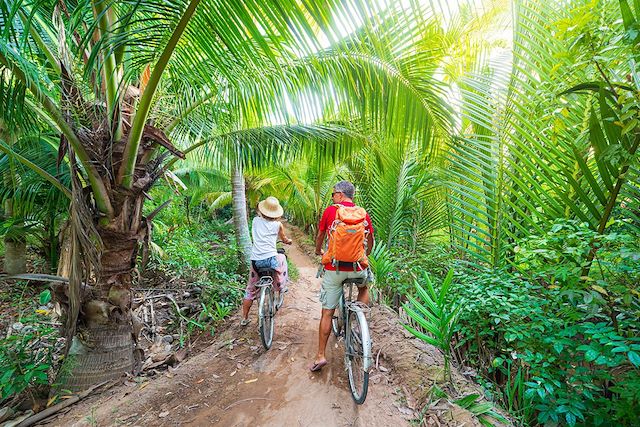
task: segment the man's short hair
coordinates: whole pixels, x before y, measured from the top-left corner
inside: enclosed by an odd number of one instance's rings
[[[352,199],[354,198],[355,192],[355,187],[351,182],[345,180],[338,182],[334,187],[335,192],[340,192],[344,194],[347,198]]]

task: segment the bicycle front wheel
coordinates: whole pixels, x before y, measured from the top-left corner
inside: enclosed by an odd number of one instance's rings
[[[365,401],[368,389],[369,375],[369,370],[371,363],[371,340],[365,314],[360,310],[350,311],[347,326],[345,342],[345,362],[347,369],[351,394],[356,404],[361,404]]]
[[[332,319],[332,330],[336,338],[340,337],[342,333],[344,321],[343,317],[344,303],[343,297],[341,297],[339,303],[334,312]]]
[[[278,311],[282,306],[284,301],[284,297],[285,291],[284,293],[281,289],[280,291],[274,293],[275,306],[275,310]]]
[[[259,331],[262,343],[266,350],[267,350],[271,347],[274,330],[274,309],[272,288],[269,286],[265,286],[261,288],[259,307]]]

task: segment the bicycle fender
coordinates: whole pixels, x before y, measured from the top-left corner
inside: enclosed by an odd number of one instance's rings
[[[356,314],[357,314],[360,325],[365,325],[367,326],[361,329],[361,334],[363,350],[363,367],[365,372],[369,372],[372,365],[372,343],[370,333],[366,316],[362,309],[358,307],[354,307]]]

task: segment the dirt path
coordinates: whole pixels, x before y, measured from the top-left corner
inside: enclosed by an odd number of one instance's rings
[[[222,426],[409,426],[408,420],[414,416],[405,406],[406,398],[399,387],[394,387],[391,372],[372,371],[368,398],[363,406],[355,406],[349,392],[343,361],[343,348],[330,338],[327,355],[329,363],[319,374],[310,373],[307,368],[317,349],[317,331],[320,309],[318,298],[319,280],[315,279],[316,267],[310,258],[294,245],[289,252],[289,257],[299,270],[299,279],[291,285],[283,306],[276,318],[276,326],[273,347],[265,352],[257,334],[257,304],[253,305],[250,317],[252,323],[245,327],[239,326],[239,314],[234,315],[213,345],[165,375],[145,383],[119,387],[82,404],[51,424],[59,426],[106,425],[171,426],[177,425],[194,426],[215,425]],[[374,354],[376,354],[376,337],[374,333]]]

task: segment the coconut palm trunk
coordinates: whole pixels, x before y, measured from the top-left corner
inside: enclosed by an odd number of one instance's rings
[[[93,223],[102,243],[99,266],[95,274],[96,279],[91,287],[80,286],[80,295],[81,313],[78,317],[77,329],[69,349],[67,368],[60,381],[64,388],[75,390],[85,389],[93,384],[117,378],[124,372],[132,372],[134,365],[135,326],[139,323],[131,313],[131,298],[132,273],[135,266],[140,240],[147,234],[146,222],[142,215],[143,195],[139,191],[138,194],[124,195],[115,206],[114,218],[106,224]],[[80,268],[78,256],[72,256],[71,270]],[[77,245],[79,240],[72,231],[72,245]],[[68,304],[73,308],[72,296]],[[78,246],[72,249],[72,253],[77,252]]]
[[[5,253],[4,260],[4,271],[9,274],[20,274],[26,272],[26,239],[19,229],[22,224],[17,223],[10,227],[4,238]],[[4,215],[8,220],[14,216],[14,204],[12,198],[7,198],[4,203]],[[9,188],[13,186],[12,182],[16,174],[13,168],[13,162],[11,159],[10,164],[10,175],[5,175],[0,177],[5,185]],[[16,140],[15,136],[3,128],[1,118],[0,120],[0,140],[6,140],[12,143]]]
[[[4,242],[5,247],[4,270],[6,273],[11,275],[16,274],[21,274],[26,272],[26,242],[24,239],[20,238],[5,237]]]
[[[240,253],[244,268],[247,269],[250,264],[251,240],[248,223],[246,193],[245,184],[242,166],[237,164],[232,167],[231,181],[232,187],[232,196],[233,220]]]
[[[26,272],[26,240],[20,231],[12,232],[12,228],[14,230],[21,224],[17,224],[9,229],[4,239],[5,250],[4,263],[4,271],[8,274],[20,274]],[[4,209],[6,217],[9,218],[13,216],[13,212],[12,199],[6,200]]]

